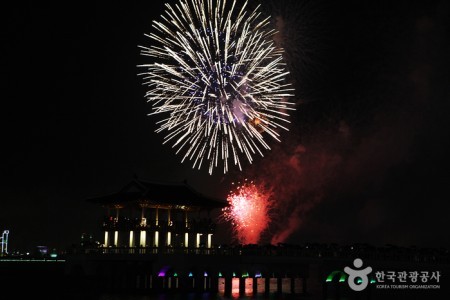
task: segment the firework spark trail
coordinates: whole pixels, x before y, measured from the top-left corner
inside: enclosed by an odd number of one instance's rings
[[[144,76],[144,83],[149,89],[146,93],[146,97],[153,105],[150,115],[165,114],[165,118],[158,122],[159,127],[156,132],[167,131],[163,144],[171,142],[177,153],[184,152],[182,162],[188,159],[193,161],[193,168],[200,168],[206,161],[209,165],[209,174],[222,160],[224,173],[228,172],[230,161],[242,170],[241,155],[251,163],[255,154],[263,155],[263,150],[271,150],[265,138],[270,137],[280,142],[278,129],[287,130],[288,116],[287,111],[294,109],[293,104],[287,100],[293,96],[293,88],[286,80],[287,72],[282,58],[283,50],[275,45],[272,38],[276,31],[269,29],[269,18],[262,19],[258,7],[249,14],[246,10],[247,1],[237,9],[237,1],[217,0],[194,0],[188,2],[181,0],[173,7],[168,4],[161,21],[153,21],[153,28],[155,32],[145,35],[152,40],[152,45],[148,47],[140,46],[142,55],[150,57],[158,62],[138,65],[146,70],[138,75]]]
[[[249,182],[245,181],[244,184],[238,185],[235,191],[231,191],[227,199],[229,206],[223,209],[223,215],[224,219],[232,223],[235,235],[241,244],[257,244],[259,241],[264,230],[267,229],[271,219],[270,212],[273,205],[272,192],[261,185],[257,185],[253,182]]]

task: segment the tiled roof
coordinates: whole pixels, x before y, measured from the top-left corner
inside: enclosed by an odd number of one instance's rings
[[[209,209],[226,207],[229,204],[224,200],[218,199],[201,194],[185,182],[177,183],[158,182],[146,181],[135,178],[118,191],[118,192],[107,195],[104,195],[87,199],[88,202],[95,203],[106,206],[111,205],[131,205],[134,203],[145,202],[153,205],[174,206],[183,206]]]

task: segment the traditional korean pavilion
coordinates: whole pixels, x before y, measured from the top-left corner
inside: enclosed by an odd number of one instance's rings
[[[88,202],[98,204],[105,208],[106,213],[102,226],[104,237],[103,247],[150,247],[155,248],[162,247],[211,248],[213,244],[213,236],[216,225],[211,218],[211,212],[216,209],[220,209],[228,205],[225,200],[211,198],[200,193],[185,182],[177,183],[156,182],[141,180],[136,177],[117,192],[108,195],[87,199]]]

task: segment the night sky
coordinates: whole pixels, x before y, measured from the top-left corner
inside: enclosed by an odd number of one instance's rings
[[[82,232],[93,233],[97,241],[102,239],[99,227],[104,211],[84,199],[117,191],[135,176],[148,180],[179,182],[185,180],[202,193],[224,199],[234,182],[247,178],[273,185],[278,205],[263,242],[278,241],[301,244],[313,242],[347,244],[354,243],[430,247],[450,247],[448,208],[450,130],[448,113],[450,109],[450,3],[445,1],[275,1],[263,0],[263,12],[278,16],[284,26],[280,36],[296,90],[296,111],[292,113],[290,132],[282,132],[281,143],[271,140],[272,151],[267,151],[251,165],[244,164],[242,173],[235,169],[223,176],[219,169],[210,177],[206,169],[192,170],[190,162],[181,163],[169,145],[162,145],[163,135],[155,133],[154,118],[147,116],[151,108],[144,97],[145,91],[136,65],[149,61],[139,55],[138,45],[149,45],[149,40],[142,35],[151,31],[151,21],[163,12],[163,1],[153,1],[85,6],[79,3],[41,4],[22,3],[2,10],[0,31],[1,113],[1,133],[0,230],[10,229],[10,250],[31,249],[37,245],[62,248],[78,243]]]

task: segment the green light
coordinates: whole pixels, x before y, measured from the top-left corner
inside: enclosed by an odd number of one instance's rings
[[[233,277],[236,277],[236,273],[234,271],[232,274]]]
[[[53,253],[49,255],[51,256],[49,257],[53,258],[57,258],[58,255],[55,253]]]
[[[360,278],[359,277],[356,281],[357,284],[361,284],[362,283],[362,279]]]
[[[179,276],[178,275],[176,272],[172,275],[175,277]]]
[[[192,271],[191,273],[190,271],[188,276],[190,277],[193,277]]]
[[[247,272],[245,273],[243,273],[242,275],[243,279],[245,277],[249,277],[249,273]]]
[[[218,274],[219,277],[223,277],[222,273],[220,271]]]
[[[341,271],[332,271],[334,272],[330,273],[326,279],[326,282],[332,282],[334,277],[340,275],[339,282],[345,282],[347,278],[347,274]]]
[[[371,279],[370,282],[371,284],[376,283],[376,280],[375,279]]]

